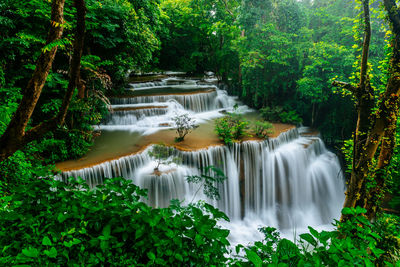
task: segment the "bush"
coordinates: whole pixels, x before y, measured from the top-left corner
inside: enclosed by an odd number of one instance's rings
[[[82,181],[71,180],[69,185],[50,179],[36,179],[22,186],[17,187],[13,195],[0,197],[0,266],[20,265],[47,266],[65,265],[88,266],[94,265],[103,266],[138,266],[154,265],[183,266],[195,266],[220,265],[226,263],[229,243],[227,239],[229,231],[216,226],[217,220],[222,219],[228,220],[227,216],[210,205],[203,203],[193,204],[182,208],[177,201],[167,209],[154,209],[139,201],[140,197],[144,197],[147,193],[123,178],[107,179],[104,184],[92,190]]]
[[[288,123],[299,124],[303,122],[299,114],[292,110],[288,111],[284,108],[280,106],[276,106],[272,108],[270,107],[265,107],[259,110],[264,120],[268,121],[277,122]]]
[[[264,139],[268,137],[268,135],[273,133],[273,129],[272,131],[273,126],[270,122],[256,121],[254,125],[254,131],[257,137],[261,138],[265,138]]]
[[[282,123],[299,124],[303,122],[303,121],[299,114],[295,113],[297,112],[293,110],[289,111],[285,111],[280,114],[280,120]]]
[[[399,241],[400,225],[398,220],[389,220],[386,218],[374,224],[370,223],[362,214],[367,210],[357,207],[357,209],[344,208],[343,214],[351,215],[349,220],[336,223],[337,230],[329,232],[325,231],[319,232],[309,226],[310,233],[305,233],[300,235],[300,239],[298,245],[286,239],[281,239],[276,229],[269,227],[260,229],[265,238],[262,242],[257,242],[252,246],[246,248],[241,245],[236,247],[238,253],[242,248],[245,253],[244,259],[239,261],[247,260],[258,266],[264,264],[293,266],[394,266],[399,260],[399,256],[400,242]]]
[[[241,114],[233,113],[227,113],[229,114],[215,121],[215,131],[221,140],[226,144],[231,144],[235,141],[239,140],[244,137],[248,135],[246,131],[249,127],[249,122],[245,120]]]

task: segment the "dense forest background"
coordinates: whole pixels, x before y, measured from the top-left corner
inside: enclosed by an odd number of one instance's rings
[[[356,98],[346,87],[334,87],[331,82],[338,80],[354,85],[361,83],[359,73],[361,68],[364,36],[363,1],[335,0],[217,0],[86,0],[86,31],[79,76],[62,126],[51,128],[38,138],[26,144],[0,163],[0,184],[4,197],[21,186],[50,191],[30,182],[37,177],[43,177],[56,171],[51,167],[55,162],[82,157],[90,148],[96,135],[93,128],[107,113],[108,97],[121,93],[127,84],[129,76],[141,73],[174,70],[201,76],[207,71],[214,72],[223,86],[250,106],[259,109],[266,120],[305,125],[318,129],[325,140],[337,150],[342,150],[348,175],[352,172],[353,132],[357,123]],[[77,23],[77,1],[65,0],[62,37],[54,42],[46,43],[52,9],[52,1],[34,0],[21,1],[1,0],[0,8],[0,136],[5,132],[24,94],[40,55],[57,48],[57,52],[37,104],[27,126],[28,131],[45,122],[63,110],[63,96],[68,94],[71,64],[73,60]],[[370,8],[372,34],[369,48],[368,71],[370,84],[375,96],[373,102],[379,104],[379,96],[383,94],[390,74],[388,68],[393,51],[391,43],[393,33],[381,1],[371,1]],[[396,147],[393,151],[390,163],[384,166],[385,191],[380,193],[390,197],[390,203],[385,203],[387,209],[398,209],[400,202],[400,150]],[[395,247],[399,239],[392,239],[383,246]],[[259,259],[249,251],[247,255],[253,264]],[[153,260],[154,253],[145,251],[143,258]],[[110,234],[108,228],[100,227],[104,237]],[[192,207],[180,216],[198,212]],[[101,256],[96,256],[92,264],[102,262]],[[144,213],[156,212],[140,206]],[[158,210],[155,217],[167,216]],[[226,245],[224,240],[218,239],[219,245]],[[224,259],[224,249],[217,256]],[[374,182],[362,186],[374,187]],[[174,212],[168,210],[168,216],[174,216]],[[360,256],[369,259],[370,253]],[[398,128],[394,136],[400,137]],[[131,198],[122,201],[138,201]],[[182,229],[175,225],[177,231]]]

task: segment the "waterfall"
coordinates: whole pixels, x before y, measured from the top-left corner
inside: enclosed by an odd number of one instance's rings
[[[196,185],[189,185],[186,181],[187,176],[199,173],[199,169],[209,166],[219,167],[226,175],[228,179],[218,187],[222,198],[218,201],[207,199],[201,194],[199,196],[222,210],[232,219],[250,218],[255,217],[260,219],[267,225],[283,229],[311,225],[329,224],[340,212],[340,208],[343,201],[344,185],[340,165],[335,155],[326,149],[321,139],[317,137],[300,137],[296,128],[281,135],[277,138],[262,142],[256,141],[249,141],[235,144],[231,147],[217,146],[206,149],[190,152],[175,150],[172,156],[180,158],[182,162],[179,166],[175,164],[164,166],[160,176],[154,174],[154,168],[156,164],[148,155],[148,149],[141,153],[107,162],[88,168],[62,173],[64,180],[71,176],[82,177],[92,186],[102,183],[104,177],[122,176],[128,179],[132,179],[134,183],[149,190],[148,204],[159,207],[166,207],[172,199],[176,199],[190,201],[195,191]]]
[[[215,90],[210,92],[201,92],[196,94],[176,95],[164,95],[142,96],[133,97],[117,98],[112,98],[111,101],[114,104],[124,105],[131,104],[145,103],[162,102],[166,102],[172,99],[176,101],[180,104],[186,109],[196,112],[203,112],[217,109],[222,108],[228,108],[227,104],[217,98],[218,94]]]
[[[108,125],[131,125],[136,123],[140,120],[146,118],[144,117],[157,116],[164,115],[169,111],[165,108],[151,108],[147,109],[127,110],[119,110],[115,111],[109,115],[105,122]]]
[[[177,157],[182,161],[178,164],[161,165],[156,173],[155,168],[158,164],[149,154],[150,146],[140,153],[105,162],[82,169],[63,172],[59,178],[65,181],[70,177],[82,177],[92,187],[102,183],[104,179],[119,176],[132,180],[137,185],[148,190],[148,198],[142,200],[155,207],[167,207],[172,199],[179,199],[188,203],[192,201],[204,200],[224,211],[232,221],[226,225],[231,231],[232,244],[262,238],[256,229],[261,226],[273,226],[283,231],[330,224],[334,218],[338,218],[344,199],[344,181],[339,162],[336,156],[325,148],[324,144],[319,137],[307,135],[308,129],[298,128],[281,133],[278,137],[263,141],[247,141],[227,146],[213,146],[195,151],[181,151],[176,149],[171,152],[171,158]],[[222,109],[232,110],[237,102],[236,98],[227,95],[227,91],[216,89],[186,94],[164,94],[111,99],[113,111],[99,128],[103,130],[126,130],[142,131],[142,135],[149,134],[170,127],[173,123],[173,117],[180,113],[188,113],[200,123],[222,115]],[[228,178],[222,183],[217,185],[221,198],[217,200],[209,199],[204,195],[197,184],[188,184],[186,177],[199,174],[206,166],[214,166],[222,170]],[[168,93],[169,88],[183,90],[209,88],[200,86],[196,81],[176,78],[169,78],[161,81],[132,84],[127,90],[164,90]],[[239,112],[245,112],[249,110],[247,106],[239,106]]]

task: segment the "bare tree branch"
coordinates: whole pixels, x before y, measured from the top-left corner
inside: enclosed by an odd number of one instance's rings
[[[355,93],[357,89],[357,88],[350,84],[345,82],[340,81],[336,81],[336,80],[332,82],[332,86],[346,89],[352,92],[353,93]]]

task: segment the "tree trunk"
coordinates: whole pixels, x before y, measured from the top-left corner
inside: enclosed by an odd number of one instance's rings
[[[375,186],[370,189],[366,197],[364,206],[367,211],[367,215],[370,220],[374,219],[378,210],[381,199],[384,197],[384,192],[386,173],[386,168],[389,164],[393,154],[395,143],[396,121],[392,120],[391,124],[385,131],[382,139],[381,146],[381,150],[378,161],[377,170],[375,176]]]
[[[367,135],[371,126],[371,122],[370,118],[373,106],[374,106],[373,91],[370,85],[368,70],[368,64],[369,48],[371,37],[370,15],[369,6],[369,0],[363,0],[364,24],[364,38],[361,63],[360,82],[356,89],[354,88],[353,93],[356,98],[357,111],[358,117],[357,124],[354,136],[353,157],[353,165],[351,177],[346,194],[346,198],[344,203],[344,207],[355,207],[357,202],[360,198],[364,182],[364,177],[360,173],[361,170],[357,168],[359,164],[361,156],[365,144],[367,140]]]
[[[84,0],[74,0],[75,6],[77,10],[76,18],[77,20],[77,24],[75,38],[73,48],[73,54],[70,67],[70,74],[68,86],[59,112],[55,117],[36,126],[26,133],[26,137],[25,144],[39,138],[49,131],[54,130],[58,126],[64,124],[68,109],[74,92],[79,82],[81,61],[84,45],[85,27],[85,23],[86,9]]]
[[[394,0],[384,0],[384,5],[387,12],[394,36],[392,40],[393,53],[390,61],[389,72],[389,78],[387,83],[385,92],[381,98],[376,112],[372,115],[371,112],[374,105],[372,91],[369,80],[367,65],[370,35],[371,30],[369,23],[369,5],[368,0],[363,1],[365,24],[365,34],[361,67],[360,80],[360,84],[355,88],[350,85],[340,82],[334,82],[333,85],[343,87],[352,91],[357,100],[358,121],[354,141],[353,168],[350,183],[346,192],[346,196],[344,207],[354,207],[358,205],[364,206],[367,210],[367,215],[371,220],[375,215],[380,197],[385,186],[384,170],[390,163],[395,145],[394,136],[396,129],[400,88],[400,12]],[[367,192],[366,183],[367,177],[375,178],[375,182],[374,187]],[[380,145],[380,154],[378,159],[378,163],[375,167],[373,163]],[[342,220],[347,219],[342,214]]]
[[[69,105],[71,101],[74,91],[77,86],[80,72],[80,67],[83,48],[84,44],[85,26],[85,21],[86,9],[84,0],[74,0],[75,6],[77,10],[77,25],[75,39],[73,47],[73,54],[70,69],[70,75],[68,87],[59,112],[56,116],[49,120],[41,123],[28,131],[24,131],[35,107],[46,79],[44,79],[39,91],[39,87],[35,87],[35,90],[30,93],[25,92],[24,96],[27,100],[31,99],[35,101],[30,113],[24,112],[23,102],[22,100],[12,121],[3,135],[0,140],[0,162],[8,157],[28,143],[32,141],[40,138],[49,131],[56,129],[57,126],[63,124],[65,120]],[[62,13],[65,0],[53,0],[52,17],[54,12],[62,19]],[[18,118],[22,115],[26,120],[26,124],[22,126],[21,121],[17,121],[12,125],[14,118]],[[46,74],[46,78],[51,67],[51,64],[55,55],[55,50],[53,57],[50,63]],[[60,39],[62,32],[62,28],[58,37]],[[49,33],[49,37],[52,32],[52,28]],[[40,59],[37,65],[41,65]],[[18,136],[14,134],[18,132]],[[37,96],[36,100],[33,99]]]
[[[84,99],[86,95],[86,87],[85,82],[81,77],[81,75],[79,75],[77,87],[78,87],[78,98],[80,99]]]
[[[36,106],[42,90],[47,78],[57,51],[57,45],[51,49],[42,52],[38,59],[34,72],[24,91],[23,97],[6,130],[0,138],[0,162],[11,155],[22,146],[26,127]],[[46,42],[46,45],[53,43],[61,38],[63,31],[63,12],[65,0],[53,0],[51,11],[51,23]]]
[[[400,79],[400,11],[394,0],[384,0],[384,6],[387,11],[393,34],[393,38],[391,42],[393,53],[390,61],[389,70],[389,77],[385,93],[380,103],[380,107],[376,115],[376,119],[374,124],[374,128],[371,132],[371,140],[375,140],[379,137],[381,141],[380,152],[377,165],[375,169],[375,184],[366,197],[364,206],[367,210],[367,215],[369,219],[374,219],[386,185],[385,180],[386,167],[389,165],[392,158],[395,145],[395,136],[399,109]],[[370,147],[366,147],[366,151],[369,151],[371,162],[373,157],[372,153],[376,153],[376,147],[371,145]]]

